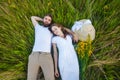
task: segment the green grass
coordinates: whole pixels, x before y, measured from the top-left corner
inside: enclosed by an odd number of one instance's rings
[[[120,18],[120,4],[120,0],[0,0],[0,80],[26,80],[27,66],[28,56],[31,52],[33,46],[34,38],[34,29],[30,19],[31,16],[34,15],[42,17],[46,14],[51,13],[53,16],[54,21],[62,24],[68,28],[71,28],[74,22],[74,21],[82,19],[90,19],[92,22],[95,28],[96,32],[96,37],[94,41],[93,40],[93,45],[94,49],[93,54],[90,58],[90,60],[89,64],[87,68],[86,76],[86,80],[119,80],[120,78],[120,48]]]

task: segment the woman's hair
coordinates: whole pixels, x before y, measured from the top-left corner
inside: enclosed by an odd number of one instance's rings
[[[56,23],[52,24],[49,28],[49,30],[54,34],[52,35],[57,36],[53,33],[52,28],[54,26],[60,27],[62,32],[63,32],[65,38],[67,34],[69,34],[66,30],[63,25]]]

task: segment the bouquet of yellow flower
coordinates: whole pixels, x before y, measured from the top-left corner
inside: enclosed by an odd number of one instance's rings
[[[89,62],[89,58],[91,55],[93,50],[92,45],[92,41],[90,40],[86,40],[88,41],[79,41],[76,46],[76,48],[75,48],[78,55],[80,66],[80,76],[81,80],[85,80],[85,73]]]

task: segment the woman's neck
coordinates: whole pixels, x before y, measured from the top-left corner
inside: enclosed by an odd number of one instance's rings
[[[60,37],[65,38],[65,35],[62,33],[60,36]]]

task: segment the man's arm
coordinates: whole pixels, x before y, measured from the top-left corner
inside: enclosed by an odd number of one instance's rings
[[[78,38],[76,34],[74,32],[67,28],[65,28],[66,31],[73,36],[73,38],[74,42],[78,42]]]
[[[32,22],[35,27],[37,23],[38,25],[38,21],[43,21],[43,19],[39,17],[35,16],[32,16],[31,19]]]

